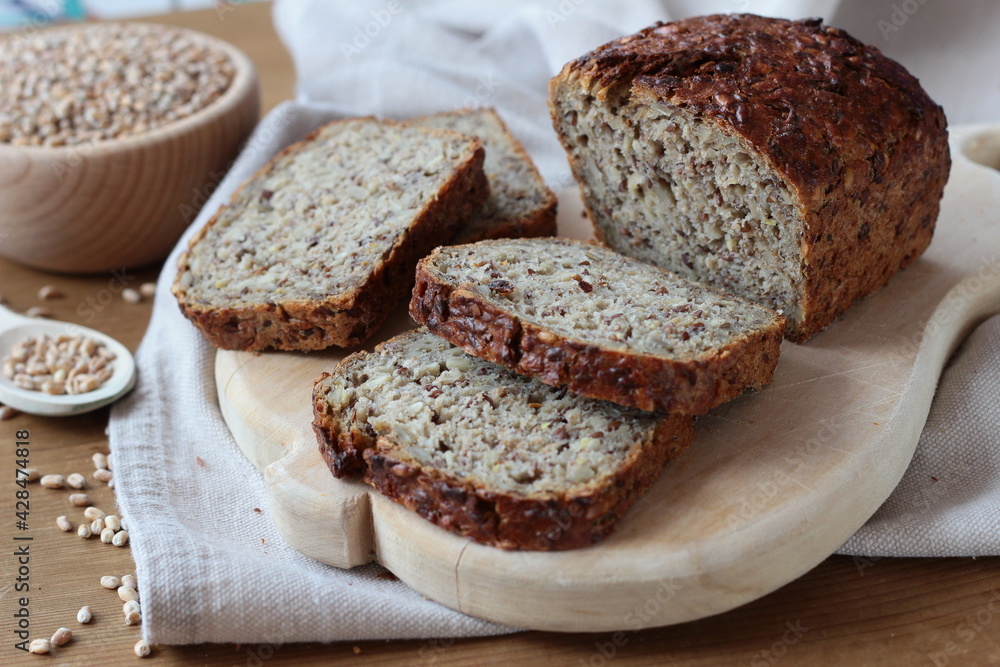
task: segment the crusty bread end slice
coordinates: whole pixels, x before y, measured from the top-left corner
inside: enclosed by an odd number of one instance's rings
[[[685,449],[693,437],[693,417],[649,413],[575,395],[469,355],[421,328],[344,359],[332,374],[321,375],[314,387],[314,428],[324,457],[336,477],[359,476],[383,494],[444,528],[484,544],[510,549],[555,550],[586,546],[611,533],[615,523],[661,473],[664,463]]]
[[[180,260],[173,290],[181,309],[214,346],[226,349],[253,350],[312,350],[357,344],[364,340],[411,288],[414,264],[444,238],[450,238],[486,200],[489,186],[482,168],[485,153],[478,139],[443,130],[435,130],[368,118],[335,121],[314,131],[305,141],[287,147],[245,183],[193,239]]]
[[[555,194],[548,188],[530,157],[493,108],[477,108],[438,113],[413,119],[407,122],[426,127],[449,130],[476,137],[482,141],[486,153],[484,167],[490,186],[490,195],[483,207],[460,229],[453,243],[468,243],[486,239],[550,236],[556,234],[557,199]]]

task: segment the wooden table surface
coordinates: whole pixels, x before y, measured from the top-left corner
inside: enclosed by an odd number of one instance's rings
[[[159,665],[290,665],[353,664],[382,665],[552,664],[575,665],[635,664],[722,665],[971,665],[1000,664],[1000,558],[866,559],[833,556],[802,578],[755,602],[725,614],[684,625],[636,632],[585,634],[522,633],[499,638],[353,642],[333,644],[156,646],[152,659]],[[15,526],[15,443],[18,431],[30,431],[30,466],[46,472],[91,474],[93,452],[106,451],[107,409],[88,415],[62,419],[21,416],[0,423],[3,509],[7,512],[0,534],[4,541],[0,664],[133,664],[132,648],[139,631],[123,624],[118,596],[98,586],[100,575],[128,573],[133,567],[128,548],[118,548],[57,530],[55,517],[80,513],[66,502],[66,493],[31,485],[29,528],[21,532]],[[42,304],[37,294],[42,285],[56,285],[66,296],[43,303],[59,319],[82,323],[115,336],[135,350],[149,321],[150,303],[126,304],[120,297],[121,288],[155,280],[159,267],[149,267],[116,275],[77,277],[44,274],[0,259],[0,292],[16,311]],[[153,20],[197,29],[226,39],[244,50],[257,65],[262,81],[264,111],[292,96],[294,75],[291,63],[271,25],[269,4],[222,4],[221,9],[171,15]],[[47,657],[24,654],[15,648],[16,613],[22,596],[27,596],[32,637],[47,637],[61,625],[75,630],[74,642]],[[17,592],[19,565],[13,549],[30,543],[29,593]],[[99,507],[114,508],[113,490],[89,478],[89,493]],[[74,620],[78,609],[86,603],[94,607],[95,621],[83,627]],[[18,537],[31,536],[31,542],[13,542]]]

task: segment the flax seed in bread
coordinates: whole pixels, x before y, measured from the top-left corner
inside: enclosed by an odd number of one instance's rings
[[[575,395],[562,388],[554,388],[467,354],[422,328],[396,337],[370,352],[355,353],[317,381],[314,388],[314,426],[323,456],[336,477],[359,475],[380,492],[444,528],[484,544],[510,549],[553,550],[585,546],[611,533],[615,523],[659,475],[665,462],[684,450],[693,436],[692,417],[649,413]]]
[[[434,114],[407,121],[425,127],[449,130],[477,137],[483,144],[486,153],[484,167],[490,186],[490,195],[483,207],[464,224],[453,242],[466,243],[493,238],[550,236],[555,234],[557,201],[555,194],[548,188],[534,164],[520,143],[510,132],[495,110],[486,107]]]
[[[818,20],[790,21],[743,14],[697,17],[655,26],[609,43],[567,64],[549,85],[553,122],[567,153],[597,235],[615,250],[779,309],[789,320],[788,337],[799,342],[820,331],[860,298],[871,293],[920,256],[930,242],[950,164],[945,116],[910,73],[877,50]]]
[[[173,291],[183,312],[217,348],[248,350],[310,350],[361,343],[410,289],[415,262],[444,238],[450,238],[486,200],[489,186],[482,168],[484,153],[479,140],[459,134],[367,118],[332,122],[282,152],[246,182],[194,238],[181,258]]]
[[[554,385],[566,385],[572,392],[647,410],[698,414],[770,381],[776,367],[785,319],[770,309],[688,280],[602,247],[562,238],[495,240],[437,249],[419,263],[410,311],[415,320],[468,352]]]

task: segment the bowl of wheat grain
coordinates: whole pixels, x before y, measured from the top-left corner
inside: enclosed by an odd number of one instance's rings
[[[23,32],[0,36],[0,203],[0,255],[24,265],[56,272],[93,273],[143,265],[164,258],[197,212],[198,207],[226,171],[259,118],[259,93],[256,72],[248,58],[233,46],[204,34],[169,26],[133,23],[95,23]]]

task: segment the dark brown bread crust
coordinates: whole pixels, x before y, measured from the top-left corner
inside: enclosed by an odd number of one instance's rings
[[[617,521],[661,474],[663,466],[686,449],[693,438],[693,418],[685,415],[665,415],[651,436],[606,483],[577,494],[566,493],[527,497],[495,492],[469,481],[452,476],[443,471],[400,461],[391,456],[392,443],[374,434],[351,428],[347,433],[322,396],[314,395],[314,429],[320,445],[320,453],[335,476],[339,478],[361,475],[362,479],[381,493],[443,528],[481,543],[502,548],[545,551],[576,548],[597,542],[611,533]]]
[[[488,183],[482,168],[485,152],[477,139],[469,138],[478,145],[473,155],[413,222],[363,284],[347,294],[333,295],[323,301],[289,300],[244,307],[212,308],[188,301],[185,292],[175,284],[173,291],[182,312],[203,334],[212,345],[221,349],[259,351],[271,348],[279,350],[319,350],[334,346],[349,347],[363,342],[385,318],[390,310],[403,299],[412,284],[411,279],[417,261],[440,243],[443,236],[450,237],[482,204],[489,195]],[[269,171],[277,160],[307,143],[323,130],[322,126],[307,136],[305,140],[285,148],[248,180],[254,180]],[[189,248],[179,259],[178,277],[186,270],[189,252],[221,215],[225,205],[190,241]],[[231,201],[235,202],[244,184],[233,195]]]
[[[483,240],[511,238],[541,238],[555,235],[557,227],[557,200],[554,194],[551,199],[547,199],[545,206],[529,216],[525,216],[512,220],[505,225],[494,227],[485,234],[464,236],[461,231],[452,243],[465,243]]]
[[[513,219],[501,226],[492,227],[482,234],[473,234],[464,228],[459,229],[452,243],[469,243],[482,240],[508,238],[529,238],[553,236],[556,232],[558,198],[551,189],[545,186],[545,199],[541,206],[530,215]],[[485,111],[492,115],[508,136],[514,150],[526,164],[530,166],[535,178],[544,185],[544,180],[534,163],[521,143],[510,131],[503,118],[491,107]],[[433,117],[446,114],[431,114],[406,120],[406,124],[421,125]],[[452,116],[463,113],[464,109],[450,112]]]
[[[682,109],[751,146],[788,184],[805,223],[802,260],[805,282],[802,326],[788,331],[791,339],[801,342],[824,328],[858,299],[879,289],[897,272],[917,259],[930,243],[951,164],[943,109],[931,100],[912,75],[881,52],[816,19],[791,21],[744,14],[697,17],[655,26],[607,44],[566,65],[550,86],[554,99],[560,88],[599,85],[603,95],[614,89],[638,99]]]
[[[440,279],[427,269],[433,255],[418,264],[410,311],[414,320],[469,353],[553,385],[565,385],[574,393],[645,410],[689,414],[702,414],[750,389],[760,388],[771,380],[778,361],[785,320],[777,316],[771,325],[693,360],[680,360],[602,347],[573,339],[540,327],[486,301],[469,285],[453,284]]]
[[[320,390],[320,383],[332,374],[324,372],[315,380],[312,398],[314,419],[312,425],[322,455],[333,475],[339,479],[356,477],[367,468],[364,458],[364,451],[374,446],[377,433],[365,422],[358,424],[348,421],[334,411]]]
[[[693,418],[685,415],[664,416],[651,438],[603,485],[580,494],[554,494],[548,497],[520,497],[491,491],[466,480],[455,478],[439,470],[425,470],[396,460],[382,452],[385,445],[377,443],[375,448],[366,451],[364,457],[368,465],[363,478],[381,493],[447,530],[470,538],[480,543],[502,548],[544,551],[578,548],[597,542],[612,532],[616,523],[660,475],[665,464],[685,450],[693,438]]]
[[[557,214],[558,198],[550,188],[545,187],[545,200],[541,207],[534,214],[511,220],[508,224],[491,229],[479,237],[465,236],[463,230],[459,231],[454,243],[468,243],[482,240],[508,238],[531,238],[552,236],[556,234],[557,224]],[[544,180],[522,144],[510,131],[506,124],[495,110],[491,109],[489,111],[508,135],[515,151],[531,168],[539,182],[544,184]]]

